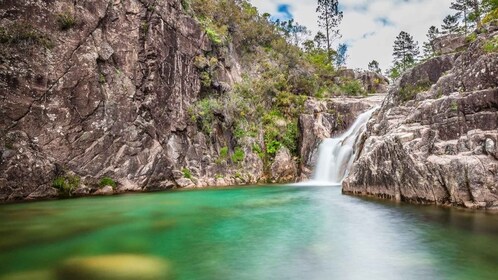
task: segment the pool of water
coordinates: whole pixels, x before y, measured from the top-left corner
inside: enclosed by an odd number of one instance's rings
[[[268,186],[171,192],[88,198],[16,204],[0,205],[0,279],[13,279],[31,271],[56,271],[66,260],[76,257],[88,257],[124,254],[159,258],[169,263],[175,279],[498,279],[498,215],[454,209],[389,203],[342,195],[339,187],[292,186]]]

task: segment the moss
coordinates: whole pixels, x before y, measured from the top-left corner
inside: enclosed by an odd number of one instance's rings
[[[66,31],[74,27],[76,24],[77,23],[75,17],[69,12],[62,12],[64,13],[59,13],[57,16],[57,22],[61,31]]]
[[[184,178],[188,179],[192,179],[192,175],[191,171],[187,168],[183,168],[182,171]]]
[[[113,179],[108,177],[105,177],[101,179],[99,183],[99,187],[111,186],[114,190],[116,188],[117,184]]]

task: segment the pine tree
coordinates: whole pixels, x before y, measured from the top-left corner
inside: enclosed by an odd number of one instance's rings
[[[426,34],[428,41],[423,43],[423,48],[424,58],[428,58],[432,57],[436,55],[435,52],[434,40],[439,36],[439,30],[436,26],[431,26]]]
[[[470,1],[468,0],[454,0],[456,1],[451,3],[450,9],[456,10],[457,12],[458,17],[460,17],[463,13],[464,33],[466,34],[468,33],[469,13],[471,7],[470,6]]]
[[[417,58],[420,53],[418,45],[418,42],[415,42],[412,36],[405,31],[401,31],[394,42],[393,50],[394,65],[399,65],[400,71],[405,71],[409,67],[414,64],[417,60]]]
[[[453,34],[458,32],[458,25],[459,15],[457,14],[453,15],[447,15],[443,21],[443,25],[441,26],[442,32],[442,34]]]
[[[327,43],[326,42],[326,36],[321,32],[319,32],[315,35],[314,40],[315,44],[317,48],[321,49],[326,47]]]
[[[368,65],[368,69],[373,72],[379,73],[379,74],[381,73],[381,69],[379,68],[379,64],[376,60],[372,60]]]
[[[318,6],[316,11],[319,15],[318,20],[319,26],[325,30],[326,44],[329,57],[329,61],[332,62],[332,53],[331,47],[332,43],[335,39],[340,37],[339,30],[336,29],[342,20],[343,16],[343,12],[339,10],[339,4],[338,0],[318,0]]]

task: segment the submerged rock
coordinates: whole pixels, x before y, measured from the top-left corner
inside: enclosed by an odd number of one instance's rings
[[[154,257],[137,255],[124,255],[114,255],[76,258],[70,259],[61,264],[56,270],[56,279],[61,279],[86,280],[90,279],[101,280],[111,280],[115,279],[124,280],[131,279],[129,280],[141,279],[146,280],[173,279],[170,264],[166,261],[162,259]]]

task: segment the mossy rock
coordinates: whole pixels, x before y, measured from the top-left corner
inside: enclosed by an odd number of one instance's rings
[[[57,279],[61,279],[84,280],[88,279],[105,280],[113,280],[117,279],[124,280],[131,280],[138,279],[145,280],[168,279],[173,279],[170,266],[168,262],[162,259],[154,257],[138,255],[123,254],[121,255],[113,255],[75,258],[67,260],[58,267],[56,271]]]

